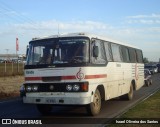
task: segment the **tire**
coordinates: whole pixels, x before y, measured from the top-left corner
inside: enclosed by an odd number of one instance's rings
[[[133,87],[133,85],[131,85],[130,88],[130,90],[127,94],[120,96],[121,99],[126,100],[132,100],[133,96],[133,90],[134,92]]]
[[[94,116],[99,114],[101,109],[101,96],[99,90],[97,89],[94,94],[93,101],[93,102],[88,105],[87,106],[87,111],[89,115]]]
[[[150,79],[150,85],[152,85],[152,79]]]
[[[146,79],[145,84],[148,88],[150,84],[150,82],[151,81],[147,80]]]
[[[52,105],[42,104],[37,104],[36,107],[37,105],[37,109],[42,115],[46,115],[50,114],[51,110],[52,112]]]

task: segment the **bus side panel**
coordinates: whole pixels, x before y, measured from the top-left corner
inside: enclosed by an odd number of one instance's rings
[[[130,88],[130,86],[132,83],[132,81],[135,81],[136,89],[137,90],[141,88],[143,86],[144,82],[144,66],[143,64],[131,63],[127,63],[113,62],[109,62],[106,68],[107,70],[107,81],[108,82],[104,83],[105,91],[105,100],[106,100],[120,96],[125,94],[129,92]]]
[[[144,84],[144,64],[136,64],[135,67],[135,76],[136,86],[136,90],[140,89]]]
[[[122,83],[123,83],[123,73],[121,63],[111,62],[109,62],[106,69],[107,69],[107,82],[104,84],[105,88],[105,98],[106,100],[117,97],[120,94],[121,90],[120,88]]]
[[[132,65],[129,63],[122,63],[121,66],[122,64],[123,78],[123,84],[122,82],[120,88],[122,92],[119,93],[119,96],[123,95],[129,92],[131,83],[133,79],[132,74]]]

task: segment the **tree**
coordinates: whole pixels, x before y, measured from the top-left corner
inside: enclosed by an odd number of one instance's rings
[[[148,58],[144,57],[143,59],[144,63],[149,63]]]

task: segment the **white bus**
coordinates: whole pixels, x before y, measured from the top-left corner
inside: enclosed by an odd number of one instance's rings
[[[130,100],[132,99],[134,90],[137,90],[143,86],[144,82],[144,68],[142,51],[135,47],[116,41],[103,37],[95,35],[83,33],[72,33],[74,34],[59,35],[42,38],[38,38],[32,39],[29,43],[29,47],[25,69],[25,81],[23,85],[24,89],[23,103],[29,103],[36,104],[39,111],[44,115],[50,113],[53,105],[85,105],[88,113],[93,116],[99,114],[101,107],[101,102],[117,97],[121,97]]]

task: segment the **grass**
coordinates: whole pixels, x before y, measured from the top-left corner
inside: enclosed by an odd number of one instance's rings
[[[160,92],[159,90],[156,94],[150,97],[146,100],[138,105],[132,109],[131,109],[121,117],[126,118],[151,118],[149,117],[156,118],[160,118]]]
[[[128,111],[119,118],[123,118],[121,119],[126,118],[127,119],[133,118],[137,119],[138,118],[149,118],[147,119],[152,118],[159,118],[160,120],[160,89],[158,92],[147,99],[136,106]],[[159,127],[159,124],[112,124],[108,126],[111,127],[144,127],[142,126],[147,127]]]
[[[8,98],[12,97],[19,96],[19,92],[21,84],[24,82],[24,76],[10,76],[6,77],[0,77],[0,99]]]

